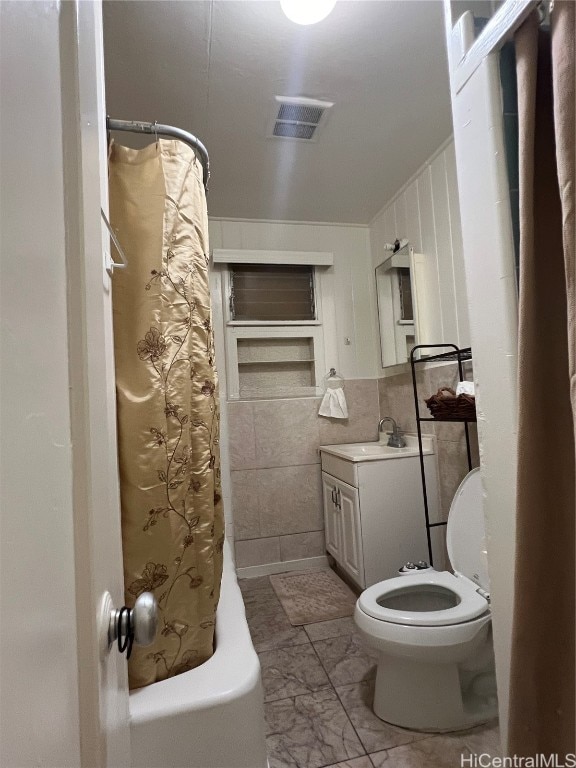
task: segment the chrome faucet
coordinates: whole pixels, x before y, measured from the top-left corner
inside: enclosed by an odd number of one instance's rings
[[[392,426],[392,433],[389,437],[387,445],[390,447],[401,448],[406,446],[406,442],[403,437],[403,432],[399,429],[397,424],[392,417],[387,416],[379,421],[378,430],[379,434],[382,432],[383,426],[386,422],[391,422]]]

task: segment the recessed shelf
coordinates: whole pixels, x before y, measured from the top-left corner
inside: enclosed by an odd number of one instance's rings
[[[238,361],[238,366],[253,365],[263,365],[290,364],[300,364],[298,363],[306,364],[314,362],[314,358],[307,358],[305,359],[288,359],[266,360],[258,360],[242,361]]]

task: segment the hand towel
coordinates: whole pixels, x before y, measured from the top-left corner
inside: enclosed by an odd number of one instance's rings
[[[337,388],[328,388],[321,403],[318,415],[331,418],[344,419],[348,419],[348,410],[344,393],[342,386]]]

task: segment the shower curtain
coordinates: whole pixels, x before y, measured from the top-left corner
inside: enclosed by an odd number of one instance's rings
[[[215,614],[219,596],[224,536],[220,486],[218,381],[215,367],[208,278],[208,234],[206,204],[201,167],[192,149],[180,142],[161,140],[139,151],[112,144],[109,157],[110,221],[126,254],[129,267],[113,272],[113,303],[123,548],[126,604],[131,606],[142,591],[153,591],[159,604],[159,632],[154,646],[134,649],[129,664],[130,688],[137,688],[197,667],[213,654]]]
[[[576,407],[576,287],[574,192],[575,180],[575,100],[574,73],[575,7],[573,0],[556,0],[551,16],[551,31],[540,28],[536,12],[516,34],[519,115],[520,217],[519,442],[517,508],[517,546],[508,753],[524,756],[560,753],[560,760],[575,751],[575,471],[574,431]]]

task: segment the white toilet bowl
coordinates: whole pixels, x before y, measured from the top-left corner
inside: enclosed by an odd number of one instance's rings
[[[425,731],[443,731],[467,728],[497,716],[497,707],[483,519],[479,470],[473,470],[460,485],[451,506],[447,531],[448,550],[455,574],[431,570],[387,580],[372,586],[363,592],[356,604],[354,619],[365,640],[379,655],[373,708],[377,717],[399,726]]]

